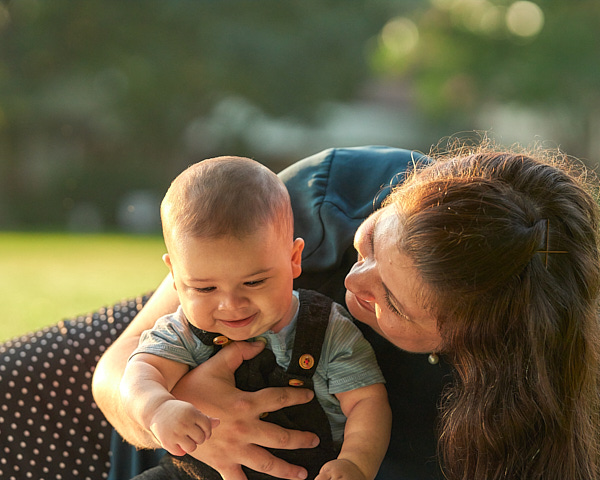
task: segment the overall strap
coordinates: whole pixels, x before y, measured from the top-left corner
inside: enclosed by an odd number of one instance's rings
[[[287,370],[288,375],[311,378],[315,372],[320,358],[322,346],[328,324],[333,300],[315,291],[299,289],[299,308],[292,357]]]
[[[315,291],[299,289],[299,308],[292,357],[287,370],[288,375],[310,379],[315,372],[319,361],[333,301],[329,298]],[[223,346],[230,342],[227,337],[217,333],[208,332],[198,328],[188,321],[191,330],[202,343],[208,346],[214,346],[213,355]]]
[[[208,332],[201,329],[195,326],[188,320],[188,324],[191,330],[194,334],[204,345],[209,346],[213,346],[213,351],[211,356],[217,353],[220,349],[220,348],[230,343],[230,339],[227,337],[218,333]]]

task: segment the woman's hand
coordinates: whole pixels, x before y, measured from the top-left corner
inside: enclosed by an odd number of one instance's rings
[[[216,355],[184,376],[172,391],[177,398],[191,403],[206,415],[220,420],[220,426],[213,431],[211,438],[198,447],[191,455],[213,467],[221,474],[224,480],[247,480],[240,465],[277,477],[287,479],[304,479],[308,476],[305,468],[292,465],[272,455],[262,447],[285,449],[312,448],[319,444],[319,438],[313,433],[287,430],[277,425],[260,420],[260,414],[275,411],[287,406],[309,402],[313,398],[313,391],[291,387],[281,388],[269,388],[254,392],[245,392],[235,388],[234,373],[243,360],[255,357],[265,346],[261,343],[233,342]]]

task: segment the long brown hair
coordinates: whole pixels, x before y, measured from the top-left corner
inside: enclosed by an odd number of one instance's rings
[[[477,151],[459,153],[424,168],[403,184],[387,201],[397,206],[401,222],[399,247],[416,265],[429,296],[423,300],[437,317],[444,344],[442,349],[454,367],[454,382],[445,394],[441,406],[439,451],[446,476],[454,480],[526,479],[589,480],[600,476],[599,458],[600,400],[600,338],[598,302],[600,288],[599,219],[598,204],[577,174],[564,171],[568,159],[560,155],[540,159],[520,153],[500,153],[482,148]]]

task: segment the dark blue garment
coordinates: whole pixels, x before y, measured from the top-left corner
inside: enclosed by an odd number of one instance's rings
[[[302,265],[304,273],[295,281],[295,288],[315,289],[344,305],[344,279],[357,257],[353,244],[354,233],[363,220],[377,208],[390,190],[390,185],[401,182],[413,163],[427,160],[420,154],[412,151],[386,147],[365,147],[330,149],[295,163],[279,174],[290,192],[294,214],[296,235],[305,239]],[[436,455],[437,442],[436,438],[437,406],[443,388],[450,378],[448,365],[441,358],[438,365],[429,365],[426,355],[403,352],[378,335],[370,328],[357,322],[366,337],[373,346],[385,378],[393,414],[392,440],[377,480],[430,480],[443,478]],[[130,464],[121,465],[114,456],[112,480],[124,480],[131,471]]]

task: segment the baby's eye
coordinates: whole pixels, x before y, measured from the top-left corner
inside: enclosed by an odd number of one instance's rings
[[[200,293],[209,293],[215,290],[217,288],[215,287],[201,287],[203,288],[197,287],[199,288],[194,288],[194,290]]]
[[[266,280],[267,279],[261,279],[259,280],[249,281],[244,283],[244,285],[251,287],[256,286],[263,284]]]

